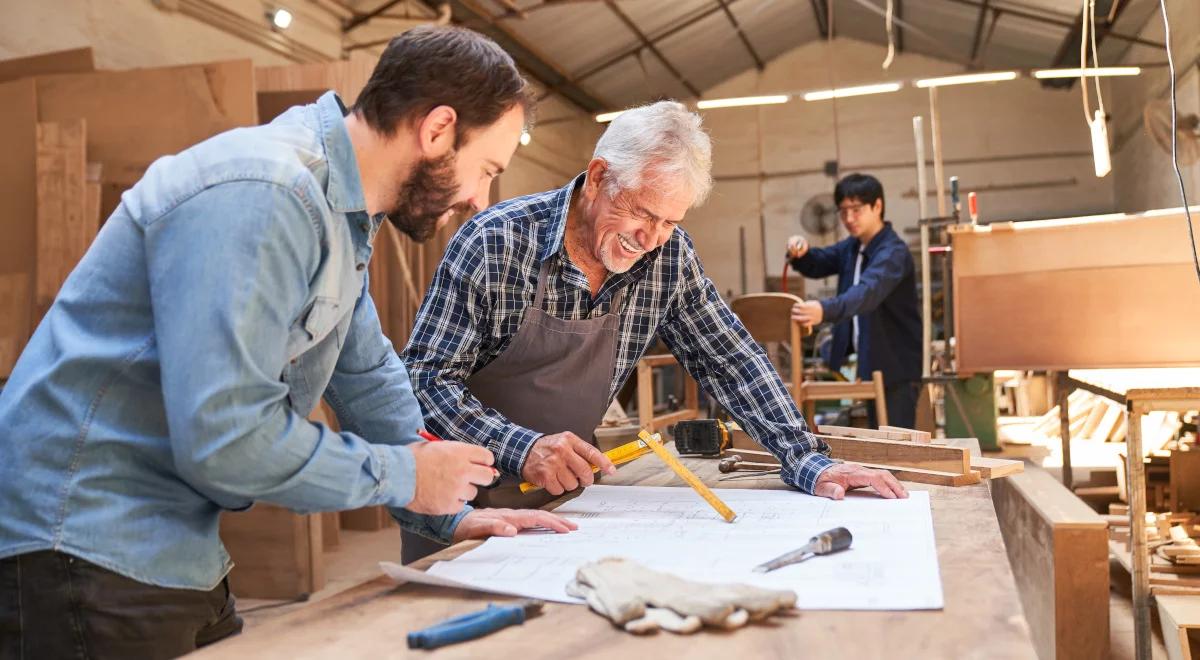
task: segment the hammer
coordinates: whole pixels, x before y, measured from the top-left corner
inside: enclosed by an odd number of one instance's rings
[[[726,473],[742,470],[775,470],[780,468],[779,464],[750,462],[745,461],[740,455],[734,454],[734,455],[721,459],[718,464],[719,472]]]

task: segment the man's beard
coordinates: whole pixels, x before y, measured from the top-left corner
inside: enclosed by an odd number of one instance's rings
[[[437,159],[423,159],[416,164],[413,171],[406,181],[401,184],[395,203],[387,215],[393,226],[407,235],[414,241],[423,242],[432,237],[438,228],[438,220],[450,210],[469,211],[471,206],[466,203],[451,205],[452,200],[458,195],[459,187],[455,181],[456,151]]]

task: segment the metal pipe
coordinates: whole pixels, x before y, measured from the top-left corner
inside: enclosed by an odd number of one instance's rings
[[[927,379],[931,374],[932,335],[930,262],[929,251],[929,227],[921,222],[920,228],[921,291],[922,295],[922,376]],[[912,118],[916,152],[919,220],[927,217],[926,201],[927,191],[923,121],[919,115]]]

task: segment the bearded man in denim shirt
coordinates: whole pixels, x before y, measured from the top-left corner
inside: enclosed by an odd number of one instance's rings
[[[495,476],[491,451],[469,443],[420,441],[416,432],[425,425],[404,366],[383,334],[368,290],[367,267],[377,230],[386,219],[415,239],[427,238],[456,211],[483,209],[491,181],[511,159],[532,103],[513,61],[487,38],[459,28],[416,28],[394,39],[350,112],[331,91],[311,105],[292,108],[267,126],[229,131],[151,165],[142,180],[126,193],[31,338],[0,399],[0,657],[176,657],[241,628],[225,578],[232,565],[218,537],[219,513],[266,501],[308,513],[386,504],[405,529],[441,541],[506,534],[534,525],[566,532],[572,525],[546,512],[474,511],[463,504]],[[322,395],[337,414],[342,433],[305,419]]]

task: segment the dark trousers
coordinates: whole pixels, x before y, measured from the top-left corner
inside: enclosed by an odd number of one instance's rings
[[[903,381],[885,385],[885,398],[889,425],[911,429],[915,427],[916,408],[921,385],[919,381]],[[867,404],[868,426],[873,429],[879,427],[874,404]]]
[[[51,551],[42,551],[0,559],[0,660],[79,658],[174,658],[241,631],[242,622],[235,612],[235,603],[226,579],[212,591],[163,588],[138,582],[67,554]]]

